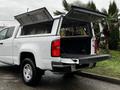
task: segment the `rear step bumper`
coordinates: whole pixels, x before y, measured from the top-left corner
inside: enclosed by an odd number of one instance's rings
[[[78,69],[83,68],[84,65],[82,64],[88,64],[88,65],[92,63],[94,63],[105,60],[110,58],[112,57],[108,54],[103,54],[105,55],[86,55],[88,56],[84,55],[86,56],[83,55],[78,58],[75,59],[79,60],[79,64],[73,63],[75,64],[70,63],[58,62],[52,62],[53,71],[56,72],[67,72],[74,71],[72,70],[74,66],[75,68],[74,69]],[[71,58],[71,61],[72,59],[74,63],[75,58]],[[80,67],[78,68],[75,67]]]

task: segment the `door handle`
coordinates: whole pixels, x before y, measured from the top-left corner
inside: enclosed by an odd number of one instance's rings
[[[3,45],[3,43],[0,43],[0,45]]]

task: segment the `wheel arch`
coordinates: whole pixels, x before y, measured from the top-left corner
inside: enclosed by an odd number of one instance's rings
[[[24,59],[27,58],[31,58],[31,59],[34,63],[36,66],[35,54],[31,52],[27,51],[24,51],[20,53],[19,57],[20,63],[19,61],[20,65],[21,65]]]

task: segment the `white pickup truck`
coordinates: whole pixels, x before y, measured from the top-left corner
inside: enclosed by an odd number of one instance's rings
[[[102,19],[106,17],[107,16],[101,13],[83,8],[73,6],[71,10],[65,15],[61,15],[61,16],[57,18],[53,18],[49,13],[46,8],[42,8],[34,11],[29,12],[19,15],[15,16],[15,19],[21,24],[18,26],[13,26],[5,28],[0,31],[0,61],[4,63],[9,64],[17,65],[21,67],[21,71],[24,83],[28,85],[35,85],[41,78],[44,73],[44,71],[49,70],[54,72],[67,73],[73,72],[79,70],[85,66],[94,65],[96,62],[104,60],[110,58],[110,55],[104,54],[106,55],[96,55],[95,50],[95,37],[94,30],[91,22],[95,22]]]

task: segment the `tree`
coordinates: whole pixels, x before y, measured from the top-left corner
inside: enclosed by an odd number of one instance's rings
[[[65,0],[63,0],[62,4],[64,8],[64,11],[62,12],[57,10],[54,12],[54,16],[55,15],[67,14],[65,13],[68,12],[71,8],[72,4],[74,6],[82,7],[94,10],[95,10],[99,11],[98,10],[96,7],[95,3],[93,1],[89,2],[87,3],[89,4],[84,4],[80,1],[75,1],[72,3],[71,4],[69,3]]]
[[[96,7],[95,3],[93,1],[89,1],[87,5],[86,6],[87,8],[97,11],[98,9]]]
[[[110,2],[109,9],[108,10],[104,9],[102,9],[102,12],[106,14],[107,14],[107,16],[105,20],[107,22],[105,24],[108,24],[109,28],[108,27],[109,31],[109,42],[108,40],[109,44],[109,48],[112,49],[117,49],[119,38],[119,26],[118,19],[119,13],[118,15],[119,11],[118,8],[114,0],[111,4]],[[107,25],[103,25],[105,26]]]
[[[54,15],[58,15],[65,14],[67,10],[68,12],[71,8],[71,4],[70,4],[65,0],[63,0],[62,4],[64,8],[64,11],[63,12],[56,10],[54,13]]]

